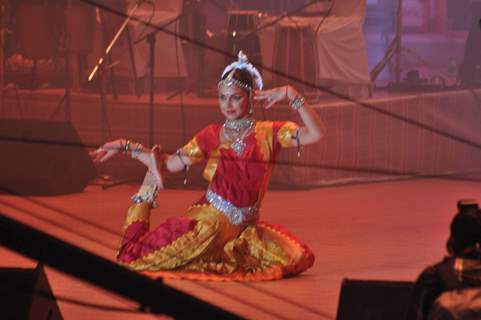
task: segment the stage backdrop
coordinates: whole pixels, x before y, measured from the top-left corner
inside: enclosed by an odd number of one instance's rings
[[[328,128],[326,137],[316,145],[303,148],[299,159],[296,150],[284,150],[280,157],[280,162],[273,174],[272,186],[282,188],[297,188],[409,178],[418,176],[463,175],[474,178],[481,170],[481,152],[478,148],[435,133],[379,112],[373,111],[354,103],[336,102],[315,104],[315,109],[326,123]],[[395,98],[372,99],[365,101],[384,111],[416,121],[481,145],[481,90],[408,95]],[[95,146],[111,138],[126,137],[148,144],[148,101],[125,97],[117,101],[107,100],[107,121],[102,121],[99,97],[95,95],[74,95],[72,99],[72,121],[85,145]],[[169,101],[158,98],[155,110],[155,126],[154,139],[156,143],[161,143],[167,151],[173,152],[199,130],[209,123],[222,121],[215,99],[184,98],[184,113],[177,97]],[[5,118],[54,119],[63,119],[62,109],[57,107],[62,95],[28,91],[20,93],[20,109],[17,105],[14,93],[7,94],[2,114]],[[100,172],[123,176],[142,176],[143,168],[130,158],[122,157],[101,167]],[[285,119],[299,121],[298,115],[286,106],[277,106],[265,112],[257,111],[256,118],[276,120]],[[190,171],[191,186],[201,185],[200,166]],[[179,174],[177,179],[169,177],[173,184],[183,179]]]

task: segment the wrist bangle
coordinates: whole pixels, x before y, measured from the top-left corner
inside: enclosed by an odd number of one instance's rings
[[[131,156],[133,159],[137,159],[140,154],[141,152],[142,154],[143,148],[144,148],[142,144],[138,143],[136,143],[135,147],[131,152]]]
[[[294,97],[295,98],[291,100],[289,104],[293,110],[297,111],[302,107],[304,106],[305,102],[304,96],[298,95]]]
[[[127,153],[129,153],[131,151],[130,146],[131,141],[129,140],[128,139],[124,145],[122,145],[122,152]]]
[[[144,202],[150,203],[153,208],[159,207],[158,206],[155,200],[158,195],[159,191],[157,187],[156,186],[152,186],[142,185],[138,192],[131,197],[132,201],[136,204]]]

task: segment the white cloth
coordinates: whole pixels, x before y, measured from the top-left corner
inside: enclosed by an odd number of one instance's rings
[[[366,6],[366,0],[333,0],[333,7],[331,13],[332,17],[352,17],[360,19],[362,24],[364,21]]]

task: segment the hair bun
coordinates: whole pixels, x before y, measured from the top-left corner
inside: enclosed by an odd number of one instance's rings
[[[238,61],[232,63],[225,68],[221,76],[222,80],[226,74],[231,72],[236,69],[241,69],[247,71],[251,75],[253,82],[253,87],[250,89],[257,90],[262,90],[263,86],[263,82],[262,77],[258,70],[249,62],[246,54],[241,50],[240,50],[238,54]]]
[[[246,64],[248,63],[248,59],[246,54],[241,50],[240,50],[238,54],[238,63],[241,64]]]

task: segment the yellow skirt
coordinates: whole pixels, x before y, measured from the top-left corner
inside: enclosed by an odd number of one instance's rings
[[[124,234],[117,258],[120,264],[154,278],[166,278],[223,281],[248,281],[273,280],[298,274],[310,268],[315,260],[311,250],[299,240],[281,227],[262,222],[238,226],[230,224],[228,219],[219,211],[209,204],[194,205],[182,217],[171,218],[151,231],[149,229],[150,205],[143,203],[132,206],[129,210]]]

